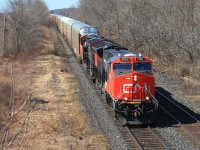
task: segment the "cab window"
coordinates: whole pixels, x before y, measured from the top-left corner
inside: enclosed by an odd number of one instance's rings
[[[135,63],[134,66],[134,70],[137,71],[150,70],[151,70],[151,64],[147,62],[137,62],[139,63]]]
[[[132,64],[128,63],[116,63],[113,65],[113,69],[116,70],[131,70],[132,68]]]

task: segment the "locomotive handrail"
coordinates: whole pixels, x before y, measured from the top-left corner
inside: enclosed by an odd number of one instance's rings
[[[115,98],[115,100],[119,100],[119,99],[122,95],[123,94],[124,94],[122,85],[120,89],[121,90],[119,95]]]

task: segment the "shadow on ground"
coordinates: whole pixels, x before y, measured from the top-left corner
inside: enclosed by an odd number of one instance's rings
[[[159,106],[158,110],[155,113],[156,120],[153,126],[158,127],[163,127],[161,128],[168,127],[177,126],[179,125],[178,122],[173,119],[167,114],[169,113],[176,118],[182,123],[180,124],[192,124],[198,122],[196,121],[200,119],[200,114],[198,114],[193,111],[186,106],[175,100],[172,96],[173,96],[171,93],[160,87],[156,87],[156,89],[158,92],[156,92],[156,99],[158,100]],[[186,113],[182,112],[181,112],[179,108],[174,106],[170,104],[169,103],[166,98],[165,98],[158,93],[159,92],[163,94],[166,97],[176,104],[181,108],[187,112],[192,116],[194,116],[197,120],[190,118]],[[168,113],[164,111],[160,108],[162,107],[168,111]]]

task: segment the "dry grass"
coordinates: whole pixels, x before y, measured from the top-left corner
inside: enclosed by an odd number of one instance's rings
[[[70,73],[70,69],[65,63],[67,62],[67,58],[53,55],[51,52],[54,47],[52,44],[52,33],[56,32],[45,28],[45,32],[47,36],[45,43],[45,49],[40,50],[42,55],[39,55],[33,59],[27,59],[30,61],[19,61],[15,57],[13,65],[13,71],[15,76],[16,94],[17,92],[16,98],[18,101],[16,107],[22,105],[23,101],[23,96],[31,93],[31,104],[33,109],[28,124],[28,131],[22,144],[21,149],[31,149],[35,150],[42,149],[71,149],[75,150],[84,149],[100,149],[98,150],[108,149],[107,143],[104,137],[97,133],[92,135],[88,125],[87,120],[83,112],[83,108],[79,100],[78,94],[80,91],[79,84],[74,75]],[[5,85],[9,85],[9,73],[10,59],[2,60],[1,58],[0,63],[4,65],[0,65],[0,86],[2,87],[4,81]],[[22,124],[27,111],[27,107],[25,107],[22,112],[19,113],[12,126],[12,133],[14,134]],[[2,114],[0,117],[1,127],[5,126],[5,118]],[[16,148],[18,141],[22,136],[21,135],[16,139],[16,143],[9,148]],[[0,102],[1,108],[6,108],[5,104]],[[61,45],[58,45],[61,51],[60,54],[63,54]],[[63,68],[69,71],[60,72]],[[5,86],[4,90],[8,91]],[[42,101],[40,104],[37,100]],[[46,103],[41,103],[45,101]]]
[[[171,66],[167,63],[163,62],[159,62],[158,59],[154,59],[154,67],[157,71],[167,73],[165,74],[171,78],[177,79],[179,83],[179,85],[177,85],[177,89],[178,89],[184,93],[184,96],[191,96],[196,95],[198,98],[200,91],[200,61],[196,62],[192,65],[186,65],[182,62],[177,62],[177,66],[173,65],[174,66]],[[200,102],[200,99],[196,99],[196,102]]]
[[[190,95],[186,97],[190,98],[189,99],[195,102],[200,102],[200,96],[198,95]]]

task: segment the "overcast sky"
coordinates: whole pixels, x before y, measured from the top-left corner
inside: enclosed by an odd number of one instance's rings
[[[78,5],[79,0],[44,0],[48,6],[49,8],[49,10],[59,9],[62,8],[68,8],[72,6],[72,5],[77,6],[77,3]],[[6,0],[0,0],[0,11],[4,10],[2,9],[5,8],[5,4]]]

